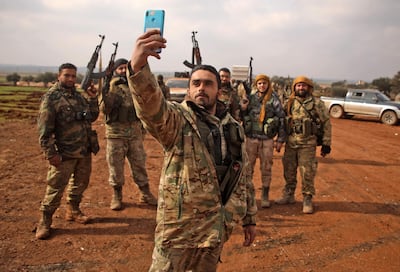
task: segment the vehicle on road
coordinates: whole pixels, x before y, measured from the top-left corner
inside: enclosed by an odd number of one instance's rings
[[[344,97],[333,97],[321,96],[321,99],[329,111],[331,117],[336,118],[350,118],[355,115],[360,115],[376,117],[383,123],[389,125],[393,125],[397,124],[400,117],[400,102],[391,101],[389,98],[378,90],[372,89],[348,89]]]
[[[166,80],[166,84],[170,89],[170,100],[180,102],[182,102],[184,98],[187,93],[189,81],[189,78],[175,77]]]

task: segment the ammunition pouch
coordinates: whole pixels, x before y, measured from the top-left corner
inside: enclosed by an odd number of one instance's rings
[[[265,136],[266,135],[270,138],[272,139],[273,138],[278,134],[279,126],[279,118],[275,116],[276,117],[270,118],[268,118],[265,122],[263,128]]]
[[[302,119],[298,119],[294,120],[290,117],[286,117],[285,122],[289,134],[300,134],[305,137],[308,137],[312,135],[316,136],[317,140],[317,144],[318,146],[322,145],[323,135],[323,127],[322,123],[318,120],[315,121],[309,118]]]
[[[90,130],[89,136],[89,140],[90,148],[91,152],[96,155],[99,152],[100,148],[99,144],[98,137],[96,130]]]

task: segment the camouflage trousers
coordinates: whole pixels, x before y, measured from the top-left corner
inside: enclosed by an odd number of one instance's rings
[[[61,164],[57,167],[50,165],[47,175],[47,186],[44,198],[41,204],[40,210],[44,212],[54,213],[55,210],[59,207],[63,193],[68,184],[67,195],[67,202],[72,203],[79,204],[81,201],[83,193],[88,188],[91,171],[91,156],[75,159],[69,159],[61,162]]]
[[[124,173],[125,158],[127,158],[130,169],[131,176],[132,176],[135,183],[140,187],[148,185],[148,177],[145,165],[146,161],[146,155],[143,144],[143,137],[132,139],[107,139],[106,156],[109,168],[109,183],[112,187],[117,186],[123,186],[125,182]]]
[[[292,148],[286,145],[284,155],[282,159],[284,170],[284,177],[286,182],[284,192],[291,194],[294,194],[296,188],[297,180],[297,167],[299,170],[302,181],[302,194],[308,194],[315,195],[314,179],[315,179],[317,168],[316,147],[313,146],[309,147],[304,147]]]
[[[261,179],[263,187],[269,187],[271,182],[272,173],[273,157],[273,139],[266,139],[266,140],[251,138],[247,137],[246,140],[246,149],[251,167],[251,177],[254,173],[254,168],[256,163],[256,159],[259,158],[260,162]]]
[[[212,272],[216,272],[223,246],[221,242],[217,247],[213,248],[175,248],[161,249],[156,246],[153,251],[152,258],[152,263],[149,272],[205,272],[203,271]]]

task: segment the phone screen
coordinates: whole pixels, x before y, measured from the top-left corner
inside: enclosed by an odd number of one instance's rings
[[[161,34],[162,37],[163,35],[164,27],[164,23],[165,11],[163,10],[147,10],[145,13],[144,32],[148,31],[146,30],[156,29],[160,30]],[[161,52],[161,48],[160,48],[156,50],[157,54]]]

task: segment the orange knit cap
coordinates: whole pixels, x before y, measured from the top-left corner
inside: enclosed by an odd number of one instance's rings
[[[263,79],[264,80],[268,82],[269,85],[270,81],[270,80],[268,76],[264,74],[261,74],[257,75],[255,79],[255,83],[259,82],[258,81]]]
[[[304,83],[308,85],[309,87],[313,89],[314,86],[312,80],[311,80],[308,78],[304,76],[299,76],[293,81],[292,88],[293,93],[294,91],[295,85],[298,83]]]

